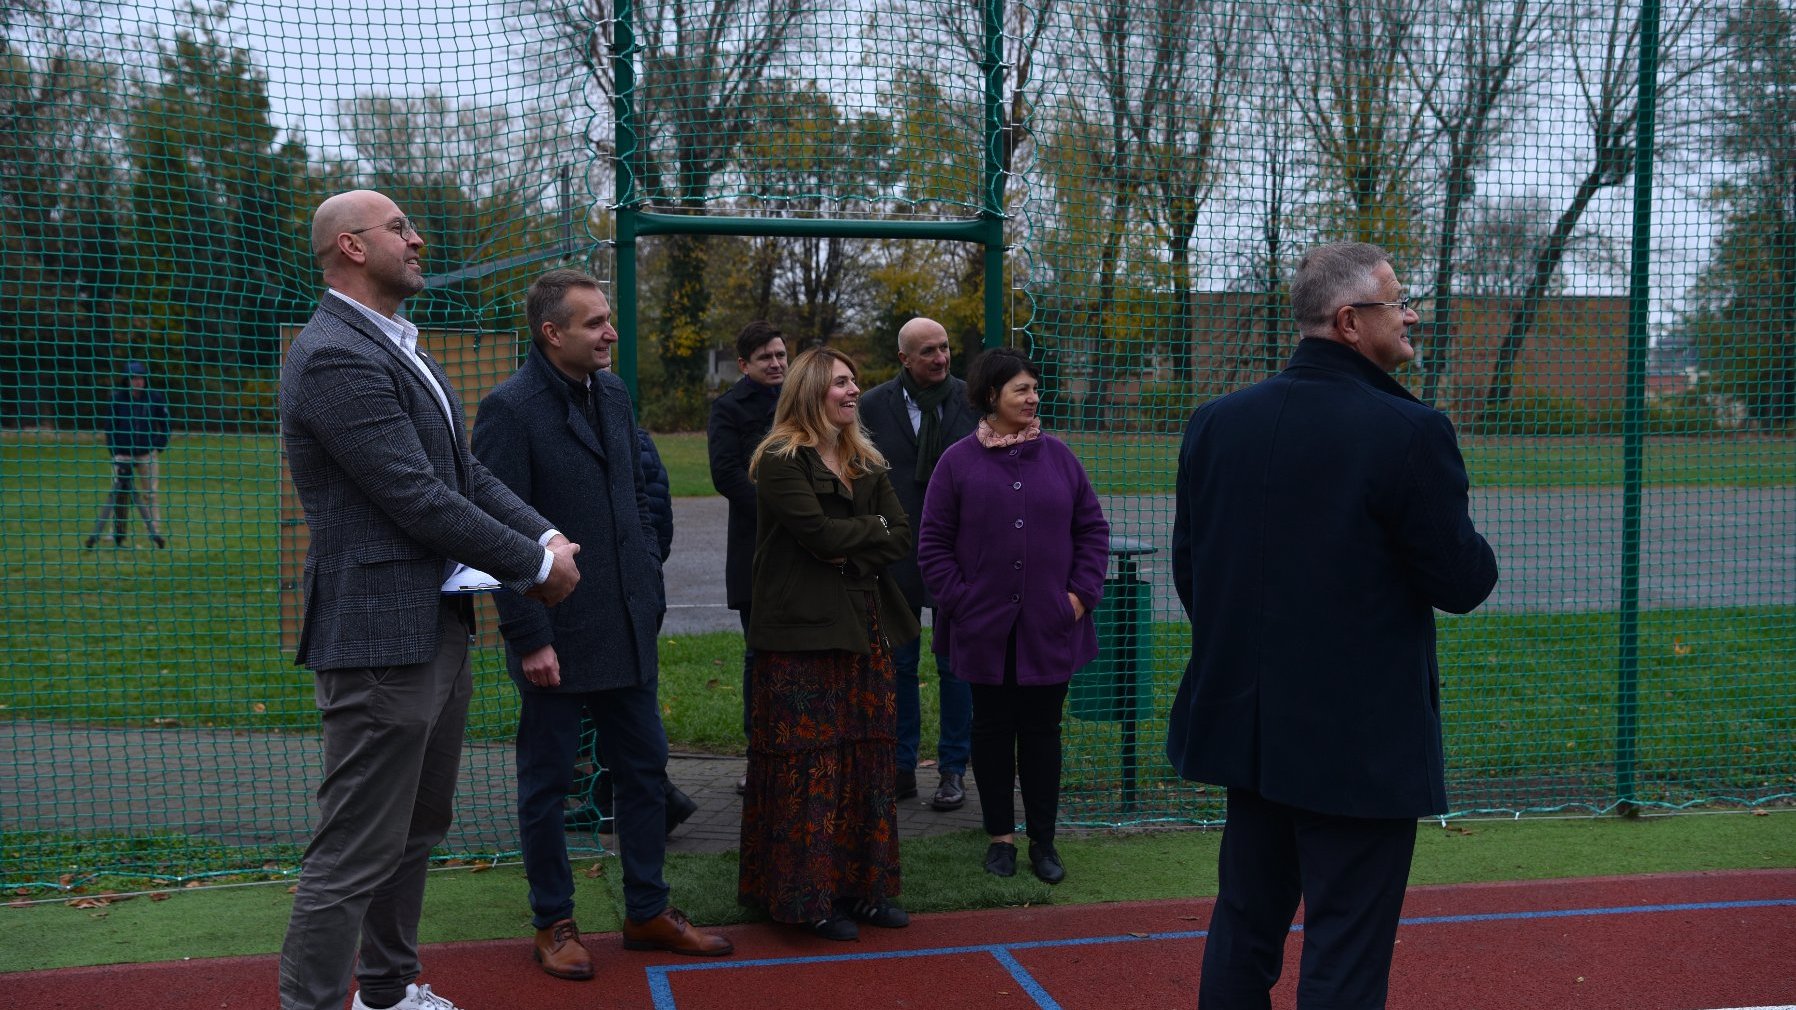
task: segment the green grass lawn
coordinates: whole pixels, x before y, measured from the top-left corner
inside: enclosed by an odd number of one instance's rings
[[[1462,447],[1474,488],[1618,488],[1622,481],[1622,441],[1611,437],[1465,440]],[[1706,438],[1652,437],[1645,448],[1645,480],[1649,485],[1780,486],[1796,485],[1796,436],[1735,435]],[[1123,433],[1119,434],[1071,434],[1063,436],[1084,461],[1101,494],[1170,493],[1176,471],[1178,435]],[[669,471],[676,496],[713,495],[702,433],[669,433],[654,436]]]
[[[255,436],[183,436],[164,461],[163,497],[173,543],[169,551],[128,550],[80,549],[110,478],[103,454],[90,436],[0,435],[0,573],[10,591],[0,613],[0,718],[56,719],[104,725],[316,732],[311,678],[280,649],[278,466],[273,439]],[[1441,650],[1448,753],[1455,803],[1471,809],[1603,808],[1614,796],[1617,711],[1614,615],[1488,613],[1442,620]],[[1792,704],[1790,670],[1796,666],[1796,612],[1786,607],[1655,610],[1642,615],[1637,795],[1673,805],[1694,796],[1754,800],[1796,792],[1796,704]],[[1117,808],[1125,774],[1121,725],[1072,717],[1067,724],[1067,808],[1071,819],[1088,823],[1216,816],[1216,799],[1173,781],[1163,761],[1164,716],[1186,657],[1184,625],[1168,622],[1154,628],[1151,689],[1136,736],[1136,808]],[[672,746],[687,751],[740,752],[740,637],[724,633],[662,640],[662,700]],[[1718,441],[1678,443],[1683,462],[1669,473],[1733,482],[1790,480],[1787,442]],[[476,657],[476,691],[469,731],[474,739],[503,740],[514,731],[515,699],[490,627]],[[701,434],[663,436],[677,491],[707,482]],[[924,726],[934,727],[937,700],[931,660],[924,659]],[[1519,465],[1524,456],[1513,444],[1484,459]],[[924,757],[933,757],[933,732],[924,732]]]
[[[1736,813],[1707,816],[1458,821],[1445,827],[1420,823],[1412,885],[1653,873],[1780,868],[1796,865],[1796,811],[1757,816]],[[145,896],[88,907],[55,902],[0,908],[0,973],[71,966],[273,953],[278,950],[291,906],[286,877],[263,887],[162,891],[160,902]],[[916,913],[985,908],[1207,897],[1215,894],[1218,831],[1185,831],[1067,833],[1057,841],[1070,874],[1064,884],[1049,888],[1026,873],[1004,880],[983,873],[978,862],[986,839],[974,832],[903,841],[903,906]],[[421,930],[424,943],[511,938],[523,952],[530,932],[526,887],[520,868],[504,866],[479,872],[450,868],[431,874]],[[675,901],[700,924],[751,922],[758,917],[736,904],[736,854],[670,856],[665,872]],[[618,931],[623,913],[620,873],[613,858],[577,862],[578,920],[587,933]],[[929,929],[921,918],[912,929]]]

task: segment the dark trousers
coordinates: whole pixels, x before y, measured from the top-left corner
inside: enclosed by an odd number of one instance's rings
[[[522,691],[516,749],[520,837],[534,925],[540,930],[574,914],[574,882],[567,852],[563,802],[571,788],[579,745],[582,712],[590,717],[597,731],[600,757],[613,778],[614,813],[627,916],[640,922],[658,915],[668,904],[668,888],[662,875],[666,843],[665,811],[667,744],[659,713],[656,682],[645,685],[584,693]]]
[[[446,599],[439,611],[439,646],[434,660],[416,665],[323,671],[315,676],[315,694],[322,718],[325,775],[317,793],[320,821],[305,856],[281,955],[279,985],[281,1010],[342,1010],[353,968],[367,1003],[397,1003],[422,970],[417,955],[417,934],[430,851],[447,835],[471,690],[465,599]]]
[[[989,836],[1012,834],[1016,825],[1011,783],[1018,782],[1022,794],[1026,832],[1032,841],[1046,845],[1054,841],[1062,765],[1061,724],[1068,683],[1019,686],[1015,668],[1014,630],[1006,654],[1003,684],[969,683],[972,700],[971,757],[978,785],[983,827]]]
[[[746,645],[750,621],[750,606],[745,604],[738,611],[739,618],[744,638],[744,655],[742,677],[743,730],[745,739],[749,738],[751,722],[752,677],[754,662],[754,651]]]
[[[936,661],[939,678],[939,730],[937,746],[939,772],[965,773],[969,759],[972,703],[968,684],[953,675],[947,656],[937,654]],[[904,772],[917,768],[921,736],[920,678],[921,640],[920,636],[903,645],[895,646],[892,651],[896,676],[897,708],[897,767]],[[921,619],[921,608],[913,608],[913,615]]]
[[[1219,861],[1220,887],[1205,946],[1199,994],[1199,1010],[1264,1010],[1281,972],[1284,947],[1300,898],[1305,908],[1297,1006],[1300,1010],[1362,1010],[1385,1007],[1392,953],[1417,831],[1416,819],[1364,819],[1319,814],[1272,802],[1251,790],[1230,787]]]

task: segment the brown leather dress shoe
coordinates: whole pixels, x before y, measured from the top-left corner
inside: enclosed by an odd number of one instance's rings
[[[577,926],[572,919],[562,919],[547,928],[536,930],[533,955],[546,973],[555,977],[572,980],[587,980],[593,977],[593,967],[589,953],[581,942]]]
[[[683,912],[670,906],[653,918],[641,922],[626,917],[622,931],[624,948],[634,950],[656,950],[695,956],[721,956],[733,952],[733,944],[725,938],[702,932],[692,925]]]

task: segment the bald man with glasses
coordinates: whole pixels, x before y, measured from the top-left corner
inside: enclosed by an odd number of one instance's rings
[[[508,588],[552,606],[568,596],[579,578],[572,545],[472,457],[461,403],[443,370],[419,347],[417,328],[398,314],[405,299],[423,289],[422,236],[391,199],[360,189],[326,199],[313,217],[312,248],[329,289],[287,352],[278,389],[281,431],[290,474],[311,534],[303,581],[304,615],[296,662],[314,671],[324,750],[318,826],[305,855],[280,963],[281,1010],[341,1010],[353,970],[359,983],[353,1010],[456,1010],[453,1003],[418,983],[417,934],[430,852],[448,832],[471,687],[468,645],[473,628],[471,599],[451,590],[450,580],[463,566],[487,573]]]

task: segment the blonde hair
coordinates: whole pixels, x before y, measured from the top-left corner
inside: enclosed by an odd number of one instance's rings
[[[888,469],[885,459],[864,432],[858,416],[849,424],[839,429],[826,418],[825,407],[835,362],[848,366],[852,377],[858,377],[858,370],[853,360],[845,354],[825,345],[802,352],[791,364],[781,387],[773,422],[768,435],[754,450],[749,466],[750,480],[755,479],[761,459],[767,454],[789,459],[802,447],[837,446],[848,478],[853,480]]]

